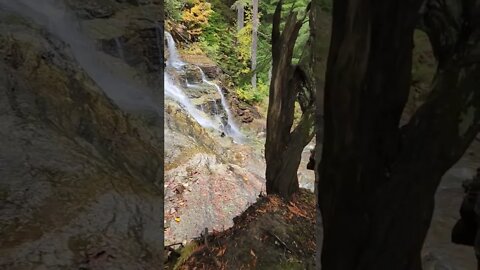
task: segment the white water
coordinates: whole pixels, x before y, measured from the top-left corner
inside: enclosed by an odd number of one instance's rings
[[[168,73],[164,72],[164,84],[165,96],[171,98],[180,104],[187,112],[191,116],[204,128],[210,128],[215,129],[220,131],[219,127],[219,123],[216,123],[205,116],[190,102],[190,100],[179,86],[175,85],[173,80]],[[167,66],[180,70],[185,64],[183,61],[181,61],[178,55],[173,38],[169,32],[165,32],[165,36],[167,40],[167,48],[169,51],[169,58],[167,61]]]
[[[166,72],[164,78],[165,80],[165,95],[172,98],[184,106],[187,112],[201,125],[205,127],[210,127],[223,132],[234,139],[235,142],[243,142],[244,137],[237,125],[235,123],[226,99],[220,86],[217,84],[208,80],[204,72],[200,67],[196,66],[200,71],[203,83],[215,87],[221,98],[222,107],[226,114],[227,118],[227,123],[223,125],[219,112],[219,108],[215,105],[215,112],[214,121],[207,119],[197,112],[198,111],[189,100],[188,98],[179,86],[174,85],[173,81]],[[167,61],[167,66],[175,68],[176,70],[180,70],[186,65],[180,58],[177,51],[175,42],[171,34],[165,31],[165,35],[167,42],[167,47],[169,54],[169,58]],[[201,88],[199,85],[191,84],[187,81],[186,84],[189,89]]]
[[[167,66],[174,67],[174,68],[178,69],[184,66],[185,64],[180,58],[177,51],[174,39],[170,33],[165,31],[165,36],[167,40],[167,47],[169,54],[169,58],[167,61]]]
[[[221,87],[217,84],[208,80],[207,79],[205,74],[202,69],[198,67],[201,73],[202,79],[203,82],[207,84],[215,87],[221,97],[221,100],[223,108],[224,108],[227,115],[228,122],[227,123],[227,127],[225,127],[225,132],[229,135],[234,138],[241,139],[243,136],[239,129],[235,123],[227,102],[222,90],[221,91]]]
[[[0,6],[31,20],[44,27],[51,33],[63,41],[68,44],[75,58],[80,65],[88,74],[100,87],[116,104],[125,109],[153,109],[163,117],[162,107],[154,103],[153,97],[149,94],[149,90],[133,84],[131,81],[115,74],[108,64],[101,60],[105,57],[98,51],[93,42],[80,31],[78,23],[74,16],[68,13],[66,8],[59,1],[49,0],[0,0]]]
[[[206,117],[192,104],[187,96],[183,92],[180,88],[173,83],[173,81],[167,73],[164,73],[164,81],[165,93],[166,97],[169,97],[178,102],[186,110],[188,114],[194,118],[202,127],[206,128],[210,128],[214,129],[219,130],[219,124],[214,122]]]

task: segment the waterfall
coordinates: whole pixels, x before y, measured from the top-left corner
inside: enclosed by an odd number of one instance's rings
[[[240,130],[234,121],[234,119],[229,107],[227,100],[220,86],[212,81],[208,80],[202,69],[198,66],[193,65],[198,69],[201,75],[203,84],[214,87],[220,97],[222,108],[218,108],[217,103],[213,104],[215,113],[214,117],[215,121],[209,120],[201,116],[190,101],[185,93],[179,87],[174,85],[173,81],[167,73],[165,73],[165,92],[167,96],[175,100],[185,107],[185,110],[204,127],[210,126],[213,123],[219,123],[214,129],[219,130],[232,137],[235,142],[243,142],[244,137]],[[167,61],[167,66],[174,68],[179,72],[186,65],[180,58],[177,51],[175,42],[171,34],[165,31],[165,36],[167,43],[167,49],[169,53],[169,57]],[[188,89],[198,89],[202,87],[195,84],[190,84],[187,80],[186,85]],[[226,117],[226,121],[222,121],[220,112],[225,112]]]
[[[167,73],[164,73],[164,81],[165,93],[166,97],[169,97],[178,102],[187,112],[191,116],[204,128],[210,128],[218,130],[218,124],[216,124],[208,118],[203,116],[199,110],[192,104],[187,96],[183,92],[179,87],[174,84],[172,79],[169,77]]]
[[[155,111],[163,118],[162,107],[155,103],[150,91],[115,73],[111,66],[107,64],[105,56],[98,51],[93,41],[91,40],[80,31],[78,22],[74,16],[68,13],[66,8],[61,5],[59,1],[51,0],[17,0],[13,1],[9,0],[0,0],[0,6],[20,15],[25,18],[32,20],[39,25],[45,27],[49,32],[68,44],[75,59],[88,75],[93,79],[106,95],[118,105],[124,109],[131,110],[139,110],[150,109]]]
[[[235,123],[227,102],[227,101],[220,86],[217,84],[208,80],[207,79],[205,74],[201,68],[197,67],[200,70],[202,78],[202,81],[207,84],[215,87],[221,98],[221,102],[227,116],[227,125],[225,128],[225,133],[226,133],[232,137],[239,139],[243,136],[239,129]]]
[[[169,58],[167,61],[167,66],[173,67],[177,69],[178,69],[185,65],[185,64],[180,58],[177,51],[175,42],[172,36],[169,32],[165,32],[165,36],[167,41],[167,47],[169,54]]]

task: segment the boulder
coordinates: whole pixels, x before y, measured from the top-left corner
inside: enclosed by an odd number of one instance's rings
[[[87,20],[85,16],[82,16],[85,4],[77,0],[69,0],[75,2],[74,11],[82,18],[86,20],[82,21],[83,28],[87,31],[90,36],[98,41],[101,49],[113,56],[120,58],[118,44],[120,43],[125,62],[135,68],[145,73],[158,73],[164,64],[164,56],[161,49],[163,37],[162,25],[159,21],[161,12],[163,12],[161,5],[140,2],[142,6],[130,5],[122,5],[118,4],[112,9],[114,13],[111,16]]]
[[[70,0],[66,1],[70,8],[74,9],[79,17],[82,19],[95,19],[110,18],[115,12],[113,5],[108,1],[86,1]]]
[[[219,78],[222,73],[221,69],[216,65],[200,64],[200,67],[208,78],[213,79]]]
[[[186,65],[184,70],[185,74],[185,78],[188,83],[191,84],[201,84],[203,81],[201,71],[196,66],[192,65]]]

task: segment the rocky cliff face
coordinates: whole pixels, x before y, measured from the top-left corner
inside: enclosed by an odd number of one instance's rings
[[[0,16],[0,255],[0,269],[157,269],[161,261],[163,220],[162,163],[163,150],[161,133],[157,129],[148,127],[138,118],[120,110],[85,73],[73,58],[68,46],[36,25],[31,24],[17,16],[1,11]]]
[[[162,71],[161,67],[163,64],[163,55],[158,45],[163,42],[163,30],[160,21],[163,10],[162,5],[163,1],[129,0],[100,0],[92,1],[66,0],[69,7],[74,10],[78,17],[82,18],[82,26],[87,33],[98,42],[101,48],[106,52],[114,56],[122,58],[126,63],[135,68],[142,74],[146,74],[153,73],[157,74]],[[118,47],[120,43],[122,48]]]

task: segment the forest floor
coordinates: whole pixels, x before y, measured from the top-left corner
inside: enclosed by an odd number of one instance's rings
[[[262,196],[244,212],[234,219],[234,225],[225,231],[209,233],[206,246],[203,235],[181,248],[169,251],[170,259],[164,269],[301,269],[314,269],[316,242],[321,242],[321,220],[315,221],[315,195],[309,191],[302,189],[291,203],[286,203],[275,196]],[[476,261],[473,248],[454,244],[450,240],[451,230],[459,217],[459,210],[463,197],[462,182],[472,177],[480,162],[480,143],[474,142],[462,158],[445,174],[436,194],[436,205],[431,225],[424,246],[422,257],[424,270],[466,270],[475,269]]]
[[[171,252],[171,261],[167,262],[166,269],[291,269],[314,269],[316,245],[315,236],[315,197],[313,193],[302,189],[291,202],[287,203],[278,197],[273,195],[263,196],[238,217],[234,218],[234,225],[230,229],[220,232],[215,232],[192,242],[179,251]]]
[[[433,217],[425,243],[423,250],[424,270],[448,269],[449,270],[468,270],[477,268],[476,260],[473,247],[458,245],[451,243],[451,232],[453,227],[460,217],[459,210],[463,199],[464,193],[462,186],[462,182],[473,177],[477,168],[480,166],[480,143],[475,140],[463,156],[450,170],[446,172],[437,190],[435,198],[435,208]]]

